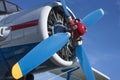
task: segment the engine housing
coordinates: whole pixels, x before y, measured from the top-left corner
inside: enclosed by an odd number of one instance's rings
[[[8,15],[2,16],[2,19],[0,19],[0,27],[3,28],[5,32],[2,32],[6,34],[1,37],[0,38],[0,49],[3,49],[10,48],[10,52],[11,51],[13,50],[9,47],[12,47],[22,45],[29,44],[38,43],[52,35],[53,35],[56,33],[62,32],[66,32],[67,31],[63,31],[69,26],[68,23],[67,18],[65,15],[64,10],[63,10],[60,2],[50,2],[52,3],[48,3],[40,7],[33,8],[28,10],[22,10],[18,12],[13,13]],[[70,40],[61,50],[56,53],[47,61],[42,65],[46,65],[47,64],[52,65],[56,65],[51,67],[47,66],[48,69],[50,69],[58,67],[63,67],[70,66],[73,64],[74,60],[76,57],[74,51],[74,46],[70,46],[72,45],[72,40]],[[9,55],[4,54],[4,52],[1,54],[5,57],[8,64],[11,67],[20,59],[25,55],[28,53],[22,54],[22,52],[29,52],[24,50],[26,50],[27,49],[23,49],[19,50],[19,49],[15,51],[10,53]],[[37,23],[38,24],[33,27],[31,27],[18,30],[12,31],[11,32],[11,27],[14,26],[30,22],[32,21],[36,21]],[[75,17],[71,10],[67,7],[67,8],[69,12],[72,17],[72,18],[76,18]],[[41,64],[40,67],[39,65],[40,69],[41,69]],[[8,29],[4,29],[4,28],[8,27],[6,28]],[[4,64],[0,64],[1,66]],[[36,71],[38,69],[37,67]],[[46,67],[45,69],[47,70]],[[55,17],[56,15],[56,19]],[[34,44],[36,45],[38,44]],[[51,21],[53,22],[50,22]],[[5,31],[6,30],[8,31]],[[14,56],[16,57],[13,57]],[[7,74],[7,71],[6,72]]]

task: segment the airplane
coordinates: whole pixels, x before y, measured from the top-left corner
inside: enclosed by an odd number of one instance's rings
[[[73,64],[75,64],[79,65],[80,69],[74,74],[79,76],[84,74],[85,76],[81,76],[81,78],[83,77],[83,80],[87,79],[88,80],[109,80],[109,78],[105,76],[101,73],[90,66],[89,62],[85,53],[82,47],[82,41],[83,41],[82,37],[86,32],[88,27],[92,26],[94,24],[100,19],[101,19],[104,14],[104,12],[101,8],[96,10],[92,12],[82,19],[78,19],[74,14],[66,5],[66,4],[65,0],[61,0],[47,3],[38,7],[27,10],[21,10],[17,5],[5,0],[0,0],[0,5],[2,5],[0,9],[0,62],[0,80],[7,80],[8,77],[12,78],[12,80],[16,79],[16,80],[20,79],[21,80],[34,80],[34,76],[32,76],[36,73],[39,73],[45,71],[53,70],[57,68],[61,68],[63,69],[67,67],[73,67],[77,66]],[[71,80],[69,74],[68,79],[69,80]],[[70,68],[67,70],[71,70],[74,68]],[[54,73],[57,71],[50,71]]]

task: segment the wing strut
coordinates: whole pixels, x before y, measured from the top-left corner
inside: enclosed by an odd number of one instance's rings
[[[67,80],[72,80],[72,73],[80,68],[81,67],[75,67],[71,68],[63,69],[62,72],[67,72]]]

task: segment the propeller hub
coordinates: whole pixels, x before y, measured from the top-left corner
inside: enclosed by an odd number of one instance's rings
[[[70,25],[74,30],[74,34],[77,38],[84,35],[85,34],[87,30],[85,26],[80,20],[81,19],[74,19],[76,20],[72,19],[74,20],[70,20]]]

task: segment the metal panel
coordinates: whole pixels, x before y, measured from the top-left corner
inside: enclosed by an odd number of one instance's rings
[[[11,3],[7,2],[6,3],[7,11],[10,12],[14,12],[18,11],[17,6]]]
[[[18,30],[10,32],[12,33],[12,40],[18,39],[23,37],[23,30]]]
[[[2,1],[0,1],[0,11],[5,11],[5,9]]]
[[[5,14],[19,11],[20,10],[22,9],[20,8],[15,4],[5,0],[0,0],[0,14]]]

